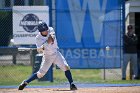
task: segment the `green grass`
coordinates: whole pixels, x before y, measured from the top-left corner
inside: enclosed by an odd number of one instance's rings
[[[31,74],[31,72],[32,68],[29,66],[21,66],[23,65],[19,66],[13,65],[11,66],[0,66],[0,85],[14,85],[18,83],[24,79],[28,77],[27,76]]]
[[[23,80],[28,78],[32,73],[32,67],[30,66],[17,65],[14,65],[10,66],[0,66],[0,85],[19,85]],[[128,83],[140,83],[140,80],[128,80],[124,81],[120,80],[102,80],[101,77],[101,70],[97,69],[99,70],[91,69],[72,69],[71,71],[75,82],[82,83],[111,83],[115,84],[117,83],[121,84]],[[54,69],[53,72],[54,72],[53,76],[54,78],[54,82],[38,82],[38,80],[33,81],[30,85],[43,85],[45,86],[50,85],[54,85],[63,83],[67,82],[67,79],[65,77],[64,72],[59,69]]]
[[[81,83],[101,83],[116,84],[128,84],[129,83],[136,84],[140,83],[140,80],[122,80],[124,81],[120,80],[105,80],[101,79],[101,70],[99,69],[81,69],[83,70],[79,69],[73,69],[72,71],[71,69],[72,76],[73,74],[74,81]],[[63,71],[57,70],[55,70],[54,73],[54,79],[58,81],[61,81],[61,83],[67,81],[64,75]]]

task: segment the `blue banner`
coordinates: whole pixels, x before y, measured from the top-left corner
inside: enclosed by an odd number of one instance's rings
[[[68,62],[68,63],[71,67],[72,68],[119,68],[121,64],[121,45],[122,47],[121,39],[123,27],[123,19],[122,10],[123,0],[56,0],[56,33],[59,47],[61,48],[61,51],[64,56]]]

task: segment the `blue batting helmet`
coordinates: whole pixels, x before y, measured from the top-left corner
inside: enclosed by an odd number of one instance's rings
[[[41,22],[40,24],[39,22],[38,28],[39,32],[44,32],[42,31],[48,30],[48,27],[46,23],[45,22]]]

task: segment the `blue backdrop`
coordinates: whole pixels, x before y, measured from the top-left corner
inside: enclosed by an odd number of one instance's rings
[[[123,5],[124,1],[122,0],[56,0],[56,33],[59,47],[61,52],[64,56],[68,62],[68,63],[71,67],[72,68],[119,68],[121,65],[121,49],[122,43],[121,43],[123,27],[123,9],[124,9]]]

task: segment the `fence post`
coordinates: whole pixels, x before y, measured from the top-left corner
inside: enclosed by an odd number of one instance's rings
[[[16,54],[13,54],[13,64],[16,64]]]

